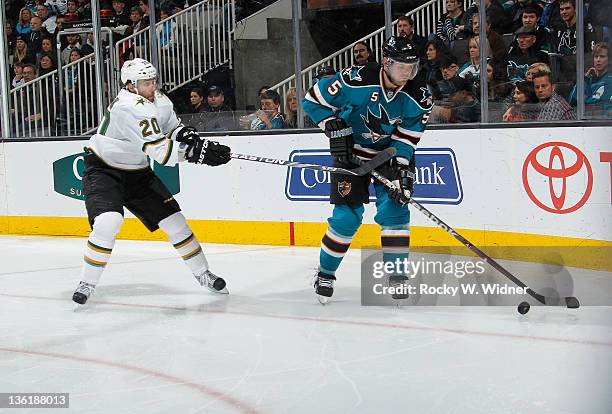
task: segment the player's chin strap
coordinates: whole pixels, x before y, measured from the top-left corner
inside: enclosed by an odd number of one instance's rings
[[[403,205],[410,204],[422,213],[435,224],[451,235],[462,244],[518,286],[524,288],[528,294],[544,305],[548,305],[557,304],[559,298],[546,297],[536,292],[530,288],[496,261],[466,239],[425,207],[412,198],[407,198],[402,196],[401,202]],[[388,188],[397,191],[398,187],[390,180],[374,169],[370,173],[374,178]],[[568,308],[579,308],[579,302],[577,298],[572,296],[568,296],[563,298]],[[355,157],[353,161],[358,164],[363,162]]]

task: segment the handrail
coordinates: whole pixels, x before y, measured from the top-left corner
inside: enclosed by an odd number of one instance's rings
[[[340,70],[345,67],[350,65],[352,58],[351,50],[358,42],[367,42],[375,54],[378,61],[380,60],[381,47],[384,41],[384,35],[385,27],[383,27],[353,42],[342,49],[313,64],[302,70],[302,85],[304,91],[308,89],[307,86],[311,84],[315,74],[315,70],[323,66],[333,66],[335,70]],[[413,17],[418,34],[422,35],[432,33],[428,29],[430,26],[434,28],[439,16],[441,15],[445,7],[445,0],[429,0],[428,2],[406,13],[405,16]],[[269,88],[275,90],[284,98],[289,88],[293,87],[295,83],[295,73],[289,77]],[[397,20],[393,20],[393,32],[395,33]],[[340,65],[333,65],[337,63]]]

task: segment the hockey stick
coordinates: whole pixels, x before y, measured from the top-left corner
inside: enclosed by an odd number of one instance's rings
[[[525,289],[528,294],[544,305],[551,305],[552,298],[548,298],[536,292],[507,270],[500,264],[458,233],[451,227],[422,205],[411,198],[407,199],[403,197],[402,204],[411,204],[433,222],[460,242],[466,247],[517,285]],[[398,190],[397,186],[387,178],[374,170],[370,172],[372,176],[388,188]],[[577,298],[572,296],[563,297],[568,308],[579,308],[580,304]]]
[[[360,161],[357,168],[351,169],[314,164],[296,162],[257,156],[231,153],[231,158],[242,160],[257,162],[282,166],[308,169],[320,171],[326,171],[346,175],[362,176],[368,174],[374,169],[380,166],[392,158],[396,153],[396,149],[391,147],[380,152],[373,158],[366,162]]]

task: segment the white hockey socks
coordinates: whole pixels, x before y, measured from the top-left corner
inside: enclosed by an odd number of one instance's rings
[[[115,242],[115,238],[123,223],[123,216],[117,212],[106,212],[101,214],[94,219],[93,229],[89,236],[84,256],[84,264],[81,273],[81,281],[96,286],[110,258]]]
[[[188,225],[184,216],[179,212],[174,214],[159,222],[159,226],[167,235],[170,241],[194,275],[201,275],[209,269],[208,263],[200,245],[197,239]]]

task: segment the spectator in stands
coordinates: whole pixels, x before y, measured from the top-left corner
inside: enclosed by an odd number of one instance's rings
[[[552,51],[551,41],[552,31],[546,27],[538,25],[538,8],[534,6],[529,6],[522,9],[521,21],[523,26],[535,28],[536,32],[536,47],[543,51],[548,52]]]
[[[559,3],[560,11],[560,15],[563,21],[563,25],[556,27],[556,37],[555,52],[564,56],[575,55],[576,51],[576,19],[575,0],[561,0]],[[592,50],[594,42],[594,30],[589,22],[585,22],[584,28],[585,42],[585,50]],[[567,69],[571,70],[573,68],[561,68],[561,70]]]
[[[555,86],[552,81],[550,73],[542,72],[538,72],[533,75],[533,82],[536,95],[541,105],[541,109],[538,115],[537,119],[546,121],[551,120],[574,120],[576,117],[573,110],[565,99],[555,92]]]
[[[529,66],[534,63],[549,63],[548,55],[540,50],[535,46],[536,38],[536,29],[532,27],[523,26],[516,31],[517,43],[516,47],[511,47],[506,57],[507,65],[507,76],[510,81],[517,81],[524,80]]]
[[[128,34],[132,34],[144,29],[145,27],[142,19],[143,17],[142,12],[138,6],[133,6],[130,11],[130,18],[131,24],[128,30]]]
[[[472,85],[468,80],[455,76],[443,82],[442,94],[448,96],[448,101],[444,102],[439,106],[434,106],[433,114],[439,122],[452,123],[468,123],[480,121],[480,104],[477,98],[473,95]]]
[[[502,34],[513,33],[514,29],[512,26],[512,18],[511,14],[506,11],[497,0],[485,0],[485,9],[487,17],[490,20],[492,29],[496,32]]]
[[[30,63],[35,65],[36,61],[36,57],[29,49],[27,43],[27,39],[22,35],[16,36],[15,47],[13,57],[13,62],[20,62],[26,64]]]
[[[412,18],[408,16],[400,16],[397,21],[396,27],[397,35],[401,37],[405,37],[414,44],[424,53],[425,49],[426,39],[423,37],[415,33],[414,28],[414,22]]]
[[[160,49],[165,50],[171,48],[175,45],[177,36],[176,35],[176,24],[172,20],[168,20],[159,25],[155,28],[158,34]],[[160,11],[160,21],[166,19],[172,15],[172,9],[168,8],[162,8]]]
[[[50,34],[54,34],[56,29],[56,16],[50,16],[48,8],[43,4],[39,3],[36,7],[37,12],[37,16],[41,19],[43,28]]]
[[[76,85],[82,83],[80,82],[81,74],[78,65],[72,65],[67,68],[67,79],[65,87],[67,91],[73,91],[75,86]],[[74,63],[82,57],[81,53],[79,49],[72,49],[70,53],[70,63]]]
[[[32,11],[25,7],[20,10],[18,22],[16,26],[16,33],[23,35],[29,34],[31,30],[30,27],[30,22],[32,15]]]
[[[48,6],[51,14],[56,15],[58,16],[63,15],[67,12],[67,1],[65,0],[45,0],[47,1],[43,3]]]
[[[463,9],[463,0],[446,0],[447,11],[437,23],[435,35],[448,45],[455,40],[465,27],[462,25],[464,16]],[[429,40],[434,40],[431,36]]]
[[[551,70],[549,66],[547,64],[543,63],[535,63],[531,65],[530,66],[526,75],[526,80],[529,82],[533,82],[533,75],[538,72],[545,72],[549,74],[551,74]]]
[[[368,62],[374,61],[374,55],[370,47],[364,42],[357,42],[353,47],[353,56],[355,65],[364,65]]]
[[[487,64],[487,74],[488,98],[489,102],[494,102],[498,103],[506,101],[513,87],[513,83],[509,82],[505,74],[506,70],[505,66],[491,59],[488,59]]]
[[[226,131],[235,129],[236,124],[233,111],[225,102],[225,96],[222,88],[214,85],[209,88],[207,98],[207,104],[204,110],[207,114],[205,122],[205,131]]]
[[[125,10],[125,0],[112,0],[113,16],[114,21],[116,27],[129,26],[131,22],[128,14]]]
[[[44,53],[52,55],[54,61],[56,60],[55,55],[55,51],[53,43],[51,38],[49,37],[44,37],[41,41],[40,54]]]
[[[53,59],[51,55],[46,53],[42,53],[39,60],[39,65],[38,72],[39,76],[41,76],[56,70],[55,60]]]
[[[93,37],[93,33],[89,32],[91,33],[87,33],[86,37],[86,41],[85,43],[80,49],[82,56],[86,56],[94,52]]]
[[[206,107],[204,91],[199,87],[195,87],[190,90],[190,102],[191,104],[190,113],[195,113],[204,112]]]
[[[12,71],[14,75],[11,82],[11,87],[14,88],[24,83],[23,76],[23,70],[24,64],[20,62],[15,62],[12,66]]]
[[[506,48],[505,43],[501,35],[492,29],[489,17],[487,15],[487,27],[486,31],[488,43],[493,57],[496,61],[501,62],[504,58],[506,54]],[[472,31],[474,36],[479,36],[479,24],[480,16],[477,14],[472,17]]]
[[[17,35],[17,34],[14,29],[13,23],[9,20],[8,19],[5,23],[5,33],[7,52],[11,55],[15,47],[15,43]]]
[[[285,107],[284,105],[285,113],[285,128],[298,128],[297,115],[298,106],[296,89],[297,88],[293,87],[288,89],[285,98]]]
[[[448,94],[450,90],[446,82],[456,76],[459,70],[456,57],[452,55],[442,55],[438,61],[438,62],[442,76],[442,80],[435,82],[430,82],[429,84],[434,100],[448,100]]]
[[[69,22],[73,22],[82,20],[82,15],[80,12],[79,13],[77,0],[68,0],[67,3],[67,11],[64,15],[65,21]]]
[[[150,22],[149,11],[148,0],[140,0],[139,3],[139,7],[142,13],[143,17],[143,23],[144,27],[148,27]]]
[[[534,88],[532,82],[521,81],[516,83],[513,94],[513,104],[504,114],[502,120],[505,122],[519,122],[531,120],[535,120],[538,116],[539,110],[537,106],[538,100],[535,94]]]
[[[252,130],[274,129],[282,129],[284,126],[284,116],[279,112],[280,102],[280,96],[275,90],[267,90],[261,94],[261,105],[262,109],[256,112],[257,119],[252,122],[251,127]]]
[[[470,60],[460,67],[458,74],[459,77],[465,78],[469,80],[473,80],[479,76],[480,68],[480,45],[479,36],[475,36],[470,38],[468,42],[468,50],[467,52]],[[488,42],[486,42],[485,47],[486,53],[490,54]]]
[[[81,39],[80,35],[76,34],[69,34],[66,36],[68,44],[61,52],[62,65],[67,65],[70,61],[70,55],[72,51],[76,49],[80,50],[81,46]]]
[[[261,104],[261,100],[263,93],[270,89],[270,86],[265,85],[261,87],[260,86],[257,97],[257,106],[255,106],[259,109],[263,109],[262,105]]]
[[[559,0],[553,0],[547,2],[539,19],[539,25],[546,27],[552,30],[563,27],[563,21],[560,15],[560,4]]]
[[[522,26],[526,25],[523,19],[523,13],[525,9],[532,9],[536,14],[536,23],[531,25],[537,25],[537,21],[543,12],[543,4],[538,0],[519,0],[506,12],[511,16],[513,27],[512,33],[517,29]]]
[[[37,70],[35,65],[31,63],[28,63],[23,65],[23,79],[24,83],[30,82],[37,78]]]
[[[585,93],[585,103],[589,111],[596,111],[608,118],[612,117],[612,75],[609,70],[609,48],[608,44],[602,42],[596,44],[593,50],[593,66],[586,70],[584,91]],[[573,106],[577,106],[577,86],[575,85],[569,97],[569,103]]]
[[[51,35],[43,28],[41,19],[37,16],[33,16],[30,21],[31,32],[28,35],[28,47],[33,53],[37,53],[41,52],[41,47],[42,39]]]
[[[444,55],[439,60],[439,64],[441,71],[443,80],[448,80],[456,76],[459,69],[456,58],[454,56]]]
[[[439,60],[444,56],[448,56],[450,53],[444,44],[444,43],[437,39],[426,42],[425,50],[425,62],[422,69],[426,80],[429,83],[434,83],[443,79],[441,70],[439,64]]]

